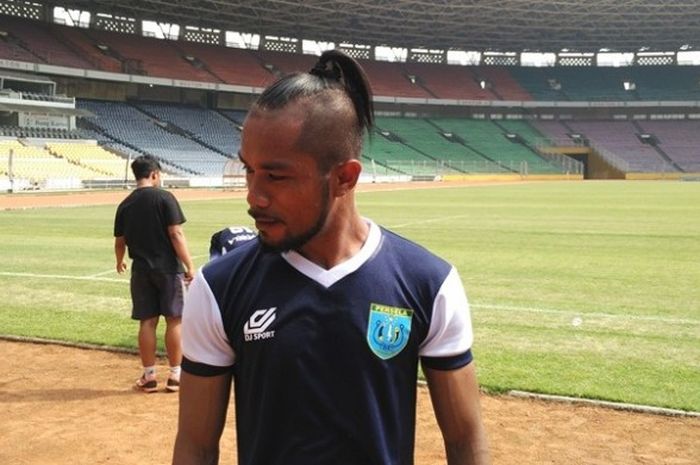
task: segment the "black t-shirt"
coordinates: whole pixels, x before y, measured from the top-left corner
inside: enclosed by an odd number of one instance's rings
[[[154,187],[137,188],[119,204],[115,217],[114,232],[115,237],[124,236],[130,257],[133,261],[133,269],[140,270],[155,270],[168,273],[184,272],[184,267],[177,257],[168,234],[168,226],[181,224],[187,221],[176,199],[170,192]]]

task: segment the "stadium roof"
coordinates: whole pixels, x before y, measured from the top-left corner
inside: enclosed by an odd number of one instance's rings
[[[700,0],[423,0],[300,0],[126,0],[66,0],[46,3],[64,7],[178,24],[267,35],[343,43],[451,50],[502,51],[546,51],[557,52],[563,50],[596,52],[605,49],[617,51],[638,51],[642,49],[657,51],[675,51],[683,48],[700,49]]]

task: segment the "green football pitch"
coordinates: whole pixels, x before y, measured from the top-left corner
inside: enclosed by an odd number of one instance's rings
[[[459,269],[470,301],[475,333],[474,351],[481,385],[492,393],[515,389],[700,411],[700,182],[553,182],[358,193],[357,201],[362,214],[443,256]],[[136,324],[129,319],[130,303],[127,278],[114,272],[112,227],[115,205],[0,211],[0,335],[25,336],[130,348],[136,347]],[[206,263],[210,234],[228,225],[250,225],[242,200],[188,201],[181,203],[188,219],[184,229],[196,264]]]

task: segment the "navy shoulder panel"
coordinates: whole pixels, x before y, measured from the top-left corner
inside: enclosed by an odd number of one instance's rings
[[[436,279],[441,282],[446,278],[452,268],[451,264],[420,245],[393,232],[382,228],[383,242],[381,247],[391,247],[393,252],[392,256],[396,260],[400,270],[405,274],[413,278],[418,278],[418,282],[422,282],[422,278],[431,281]]]

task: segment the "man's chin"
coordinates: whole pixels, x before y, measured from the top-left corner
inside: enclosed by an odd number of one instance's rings
[[[301,249],[313,236],[311,233],[300,237],[289,237],[285,239],[277,241],[273,241],[268,237],[261,233],[258,237],[261,246],[264,251],[269,252],[282,253]]]
[[[264,252],[277,253],[282,253],[290,251],[293,247],[283,241],[279,242],[270,241],[269,238],[265,238],[262,234],[258,236],[258,240],[261,245],[261,247]]]

